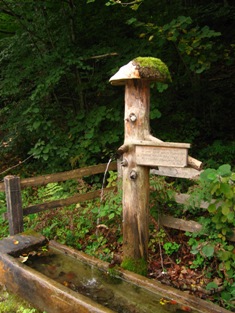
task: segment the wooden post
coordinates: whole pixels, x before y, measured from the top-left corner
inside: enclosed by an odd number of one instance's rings
[[[21,193],[20,182],[20,178],[16,176],[9,175],[9,176],[4,177],[5,191],[6,195],[7,207],[7,212],[9,224],[9,229],[10,235],[14,235],[18,233],[23,232],[23,217],[22,202]]]
[[[133,140],[144,140],[145,134],[149,129],[149,82],[141,80],[131,80],[126,83],[125,94],[125,144],[129,146],[128,151],[123,154],[123,228],[123,252],[125,259],[147,260],[148,253],[149,213],[148,209],[149,203],[149,167],[143,166],[138,166],[136,163],[136,159],[135,146],[131,144]]]
[[[149,228],[149,167],[137,164],[136,159],[136,142],[147,140],[152,140],[150,133],[149,121],[150,101],[150,82],[155,81],[165,81],[170,79],[170,75],[167,67],[161,60],[153,58],[137,58],[121,68],[109,81],[114,85],[125,85],[125,136],[124,145],[118,149],[119,153],[123,155],[122,163],[123,169],[123,258],[122,267],[131,270],[140,274],[147,274],[147,268],[148,246]]]

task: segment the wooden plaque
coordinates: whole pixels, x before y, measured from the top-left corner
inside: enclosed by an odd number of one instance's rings
[[[136,148],[136,163],[139,165],[152,166],[156,166],[179,167],[183,167],[187,166],[188,149],[184,147],[181,148],[177,147],[169,147],[155,146],[151,146],[137,145]]]

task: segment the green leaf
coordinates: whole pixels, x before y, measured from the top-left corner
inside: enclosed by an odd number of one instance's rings
[[[208,172],[207,178],[212,181],[214,181],[217,177],[217,176],[216,172],[210,172],[209,174]]]
[[[216,212],[217,208],[216,209],[216,205],[217,204],[213,203],[209,205],[208,208],[208,212],[212,213]]]
[[[222,210],[222,214],[226,216],[230,213],[230,207],[225,205],[223,205]]]
[[[226,271],[229,271],[231,268],[231,264],[230,260],[229,260],[225,262],[225,267]]]
[[[227,183],[221,183],[220,187],[220,191],[229,199],[233,198],[233,193],[232,186]]]
[[[221,166],[220,166],[217,171],[220,176],[227,176],[231,175],[231,166],[229,164],[225,164]]]
[[[33,128],[34,130],[38,129],[41,124],[41,121],[35,121],[33,124]]]
[[[225,261],[229,260],[230,256],[231,258],[232,253],[228,251],[219,251],[218,254],[218,256],[221,261]]]
[[[231,298],[231,294],[229,292],[225,291],[224,290],[221,294],[222,299],[226,301],[226,302],[230,300]]]
[[[130,25],[136,22],[137,20],[137,19],[133,17],[128,20],[126,22],[127,25]]]
[[[160,118],[161,116],[161,112],[157,109],[153,109],[150,113],[150,119]]]
[[[211,281],[213,282],[209,282],[206,287],[206,290],[211,290],[219,288],[218,287],[218,286],[215,282]]]
[[[200,174],[200,180],[202,181],[206,181],[210,180],[209,181],[213,180],[217,178],[217,171],[215,169],[211,169],[209,168],[205,170]]]
[[[227,215],[227,219],[229,223],[232,223],[235,219],[235,212],[234,211],[230,211]]]
[[[116,214],[112,213],[110,214],[109,215],[109,219],[111,219],[115,217],[115,215]]]
[[[167,90],[169,85],[165,83],[158,82],[156,85],[157,87],[158,92],[162,93],[164,90],[165,92],[166,88]]]
[[[214,254],[214,247],[213,245],[209,245],[209,244],[205,246],[202,248],[202,252],[207,258],[208,256],[208,258],[213,256]]]

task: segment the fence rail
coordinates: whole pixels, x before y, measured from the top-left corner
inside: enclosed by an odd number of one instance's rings
[[[101,197],[101,190],[97,190],[83,194],[76,194],[68,198],[43,203],[29,206],[25,208],[22,207],[21,189],[29,187],[47,185],[45,184],[65,181],[103,173],[107,170],[107,164],[98,164],[100,165],[91,166],[75,170],[29,178],[21,179],[19,177],[10,175],[4,178],[4,183],[0,183],[0,192],[6,192],[7,211],[4,215],[9,222],[9,229],[10,235],[14,235],[23,231],[23,216],[51,209],[58,208]],[[202,226],[200,223],[193,221],[185,220],[162,214],[159,220],[160,224],[166,227],[192,232],[196,232],[200,230]],[[192,179],[197,180],[201,172],[191,168],[175,168],[159,167],[158,170],[154,169],[150,170],[151,174],[156,175]],[[175,194],[175,203],[184,204],[188,201],[189,195],[185,194]],[[110,162],[108,169],[115,171],[120,169],[116,162]],[[201,202],[200,207],[206,209],[210,203],[205,202]],[[113,186],[109,188],[104,188],[102,192],[106,193],[114,189]],[[229,238],[231,241],[235,241],[235,229],[231,238]]]

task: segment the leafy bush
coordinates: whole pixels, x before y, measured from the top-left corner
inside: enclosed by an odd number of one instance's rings
[[[216,169],[206,169],[200,176],[198,187],[191,196],[193,200],[194,205],[200,205],[201,200],[209,202],[209,206],[204,212],[203,217],[199,219],[203,228],[197,233],[187,233],[190,238],[188,242],[191,247],[191,252],[196,256],[191,267],[194,268],[200,267],[206,269],[206,267],[210,267],[213,275],[224,278],[223,285],[223,292],[219,295],[221,296],[220,300],[224,302],[229,309],[233,308],[232,303],[228,304],[230,300],[234,299],[235,285],[234,281],[235,279],[235,252],[234,244],[230,243],[229,239],[235,226],[235,173],[231,171],[231,165],[225,164]],[[195,199],[198,199],[198,204],[195,203]],[[218,262],[218,268],[216,265]]]

